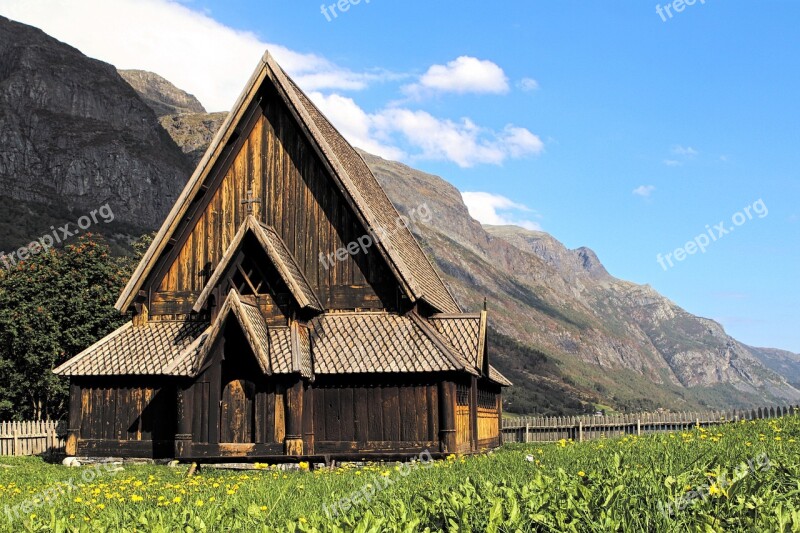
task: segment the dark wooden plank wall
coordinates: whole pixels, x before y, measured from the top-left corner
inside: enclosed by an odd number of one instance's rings
[[[171,456],[176,428],[175,409],[175,387],[167,382],[154,383],[145,381],[100,378],[94,381],[75,385],[80,389],[80,428],[76,452],[81,455],[155,457]]]
[[[325,268],[318,257],[320,253],[327,255],[365,235],[366,230],[359,222],[331,177],[281,101],[273,94],[264,94],[259,108],[252,112],[250,124],[243,127],[243,134],[209,176],[211,184],[203,199],[196,203],[196,213],[177,231],[174,249],[161,259],[145,286],[154,288],[150,314],[184,314],[191,306],[188,302],[203,289],[208,274],[217,264],[245,216],[241,201],[250,189],[262,201],[253,208],[259,219],[276,228],[326,308],[394,308],[397,298],[397,285],[388,266],[374,247],[367,254],[359,253]]]
[[[371,386],[363,385],[329,385],[313,388],[313,411],[314,453],[369,451],[397,451],[438,447],[439,416],[438,411],[438,385],[433,383],[402,385],[392,384]]]
[[[175,433],[175,416],[164,416],[175,411],[175,390],[173,386],[137,385],[126,383],[90,384],[81,388],[81,439],[104,439],[126,441],[171,440]]]

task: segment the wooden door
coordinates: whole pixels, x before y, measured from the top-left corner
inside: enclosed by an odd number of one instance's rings
[[[231,381],[224,387],[220,404],[220,443],[255,443],[254,405],[255,389],[254,383],[241,379]]]

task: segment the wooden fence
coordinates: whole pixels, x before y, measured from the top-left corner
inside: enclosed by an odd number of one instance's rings
[[[781,417],[797,413],[799,406],[783,406],[748,410],[669,413],[651,413],[569,417],[525,417],[502,419],[502,435],[504,443],[523,442],[554,442],[562,439],[580,441],[624,435],[640,435],[657,432],[680,431],[698,427],[703,427],[742,420],[751,420]]]
[[[0,456],[24,456],[63,453],[65,448],[66,428],[66,422],[48,421],[19,421],[17,422],[0,422]]]

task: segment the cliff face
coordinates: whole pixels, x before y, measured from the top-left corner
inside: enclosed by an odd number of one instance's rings
[[[692,315],[651,288],[611,277],[593,251],[585,247],[570,251],[550,235],[513,226],[482,226],[470,217],[458,191],[443,179],[364,153],[362,154],[401,213],[426,202],[433,214],[429,224],[418,223],[413,229],[428,250],[462,305],[475,310],[487,296],[493,325],[499,334],[511,338],[528,347],[534,359],[544,354],[555,363],[555,378],[582,400],[636,408],[667,407],[678,409],[704,405],[725,406],[800,400],[800,392],[778,373],[762,364],[756,351],[730,337],[717,322]],[[524,361],[507,359],[501,351],[496,354],[501,368],[517,377],[516,386],[533,390],[542,384],[534,372],[525,372]]]
[[[160,125],[155,114],[117,73],[113,66],[88,58],[75,49],[48,36],[37,29],[0,17],[0,193],[4,204],[12,206],[20,215],[1,222],[7,224],[24,219],[25,229],[15,227],[3,232],[2,247],[23,244],[46,231],[51,223],[65,223],[108,203],[118,223],[141,231],[154,229],[160,225],[191,172],[191,163]]]
[[[470,217],[459,192],[444,179],[364,153],[365,159],[401,213],[427,203],[433,216],[428,224],[418,223],[412,228],[459,302],[467,309],[478,309],[487,297],[491,320],[490,351],[494,362],[516,385],[506,393],[507,407],[517,411],[574,412],[597,404],[629,409],[751,406],[762,402],[800,401],[800,392],[778,373],[785,373],[797,382],[798,357],[776,350],[749,348],[727,335],[719,324],[690,314],[649,287],[613,278],[590,248],[568,249],[550,235],[512,226],[486,228]],[[156,75],[140,71],[123,73],[128,83],[109,65],[92,60],[37,30],[0,18],[0,192],[9,208],[0,213],[4,239],[24,242],[39,235],[34,229],[20,229],[22,221],[49,226],[50,220],[65,222],[109,202],[118,219],[143,231],[159,227],[192,169],[186,154],[198,161],[226,114],[206,114],[197,100]]]

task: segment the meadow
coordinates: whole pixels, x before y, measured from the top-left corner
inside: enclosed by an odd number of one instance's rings
[[[186,467],[130,466],[115,471],[87,466],[72,468],[49,464],[37,458],[5,458],[0,461],[0,500],[5,509],[0,518],[1,531],[152,531],[161,532],[184,531],[354,531],[358,532],[477,531],[800,531],[800,417],[790,416],[779,419],[739,422],[688,431],[644,436],[611,437],[584,443],[565,441],[543,445],[509,445],[485,455],[419,462],[411,464],[349,466],[333,469],[276,470],[260,464],[258,470],[226,471],[207,468],[192,477],[186,477]]]

